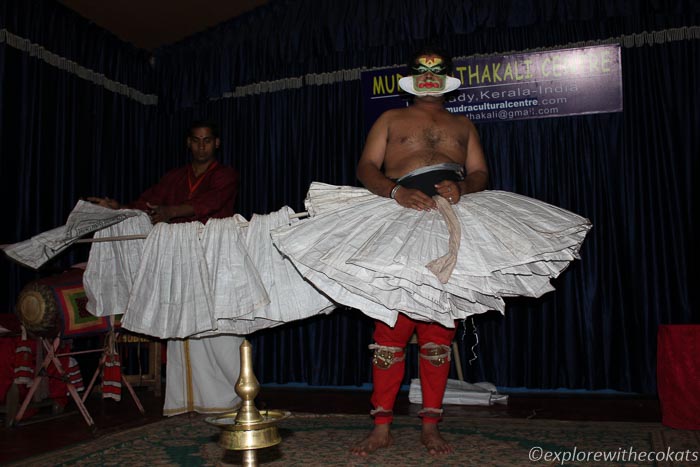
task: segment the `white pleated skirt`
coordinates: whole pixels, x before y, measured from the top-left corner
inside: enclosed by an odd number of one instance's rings
[[[132,239],[131,240],[98,242],[92,243],[88,261],[83,277],[83,283],[88,301],[86,307],[89,312],[96,316],[105,316],[123,314],[126,310],[129,298],[140,265],[145,239]],[[95,232],[94,238],[98,239],[103,238],[136,235],[146,235],[153,227],[147,214],[138,210],[133,217],[129,217],[123,221]]]
[[[245,234],[245,244],[253,266],[269,297],[268,301],[260,307],[255,307],[248,312],[239,314],[235,319],[218,319],[218,332],[228,332],[245,335],[259,330],[276,326],[289,322],[331,312],[336,307],[331,301],[302,277],[291,262],[274,247],[270,235],[271,230],[283,226],[298,223],[298,219],[289,217],[295,213],[290,207],[284,207],[278,211],[263,215],[255,214],[248,223]],[[237,214],[235,218],[238,225],[243,225],[246,220]]]
[[[211,287],[204,251],[198,236],[203,226],[198,222],[177,224],[157,223],[149,234],[146,240],[140,266],[129,299],[126,311],[122,319],[122,327],[128,330],[161,338],[182,338],[214,329],[216,325]]]
[[[362,188],[312,183],[305,205],[314,218],[273,231],[273,240],[279,249],[288,256],[305,278],[338,303],[359,309],[372,317],[393,326],[400,312],[414,319],[436,322],[448,327],[454,327],[454,320],[490,310],[504,311],[503,297],[516,296],[538,297],[553,289],[549,280],[556,277],[575,259],[579,258],[579,249],[591,225],[588,220],[571,212],[531,198],[503,191],[484,191],[463,196],[452,208],[459,222],[459,248],[454,269],[446,283],[442,283],[425,265],[448,253],[449,233],[444,218],[437,210],[427,212],[403,208],[391,199],[379,197]]]

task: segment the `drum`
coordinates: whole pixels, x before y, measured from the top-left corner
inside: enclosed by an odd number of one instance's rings
[[[33,335],[40,337],[54,337],[60,334],[64,337],[75,337],[105,333],[110,330],[110,323],[108,317],[97,317],[89,313],[86,309],[87,298],[82,283],[83,269],[70,269],[64,273],[35,281],[26,285],[19,294],[16,306],[16,313],[26,330]]]

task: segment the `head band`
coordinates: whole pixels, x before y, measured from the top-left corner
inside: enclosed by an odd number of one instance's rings
[[[412,75],[419,75],[428,72],[438,75],[445,75],[447,68],[440,63],[439,63],[432,66],[421,64],[411,67]]]

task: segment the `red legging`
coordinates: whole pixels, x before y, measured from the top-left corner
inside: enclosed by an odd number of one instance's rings
[[[456,328],[449,329],[436,323],[429,323],[413,320],[400,313],[393,329],[380,321],[375,321],[374,342],[380,346],[404,348],[415,331],[421,348],[426,344],[430,342],[441,345],[450,346],[456,332]],[[373,364],[373,390],[371,402],[375,409],[374,424],[382,424],[391,423],[393,416],[393,406],[404,376],[405,360],[394,363],[386,369],[379,368]],[[423,404],[423,408],[441,409],[450,366],[448,361],[438,367],[424,358],[419,358],[419,366]],[[423,423],[437,423],[441,417],[423,416]],[[394,354],[400,358],[404,356],[405,351],[399,351]]]

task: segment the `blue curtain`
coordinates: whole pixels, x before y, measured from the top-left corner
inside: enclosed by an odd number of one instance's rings
[[[11,244],[64,224],[68,214],[79,198],[92,195],[106,195],[129,200],[160,175],[162,168],[153,166],[150,156],[155,138],[156,106],[140,103],[123,94],[113,92],[94,82],[80,77],[65,64],[67,60],[92,71],[139,86],[137,91],[151,93],[152,72],[145,53],[119,41],[56,3],[32,0],[3,2],[0,8],[0,29],[4,34],[0,48],[0,196],[4,203],[4,221],[0,227],[0,244]],[[31,280],[63,270],[70,265],[86,259],[87,247],[75,247],[36,273],[6,260],[0,262],[0,295],[3,312],[11,312],[21,287]],[[36,53],[38,45],[55,54],[56,63],[50,64]],[[8,33],[21,40],[13,42]]]
[[[625,34],[696,24],[700,13],[700,5],[693,0],[643,1],[611,0],[582,1],[560,0],[502,0],[489,2],[464,0],[355,0],[347,2],[330,2],[322,0],[272,0],[270,4],[173,45],[162,48],[155,53],[157,80],[162,106],[171,106],[175,109],[192,106],[211,98],[218,98],[239,86],[258,82],[361,67],[379,67],[405,63],[408,53],[424,42],[440,43],[455,56],[498,53],[615,37]]]
[[[153,92],[155,80],[150,61],[151,57],[150,53],[123,42],[108,32],[83,18],[54,0],[3,0],[0,4],[0,30],[4,29],[25,40],[43,47],[60,57],[102,74],[116,81],[144,92]]]

